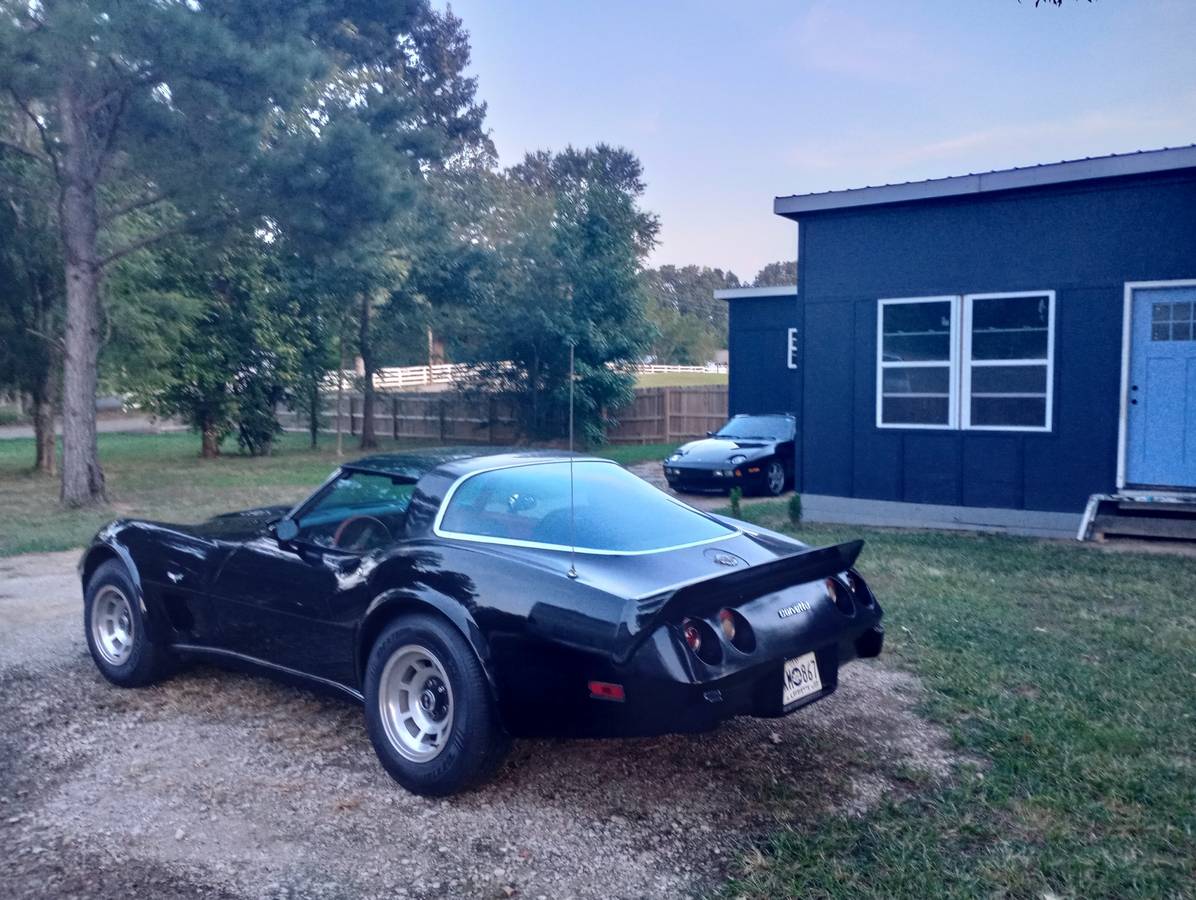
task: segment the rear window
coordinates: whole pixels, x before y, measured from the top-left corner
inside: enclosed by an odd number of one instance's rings
[[[582,461],[573,464],[574,506],[571,530],[569,464],[564,462],[539,463],[479,473],[465,478],[453,491],[437,529],[444,534],[524,542],[566,548],[575,543],[578,550],[617,552],[647,552],[720,539],[734,533],[730,527],[676,502],[652,486],[613,463]]]

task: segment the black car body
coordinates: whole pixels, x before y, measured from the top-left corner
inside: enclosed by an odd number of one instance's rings
[[[417,792],[446,793],[477,779],[493,761],[463,764],[468,771],[422,779],[424,769],[448,766],[419,756],[436,748],[446,702],[465,721],[456,731],[483,730],[489,747],[506,735],[644,735],[705,730],[734,715],[781,716],[834,691],[842,664],[881,652],[881,607],[853,566],[863,542],[813,549],[780,534],[693,510],[606,460],[528,452],[483,456],[448,451],[434,454],[375,456],[343,466],[303,504],[226,514],[195,526],[120,519],[101,529],[79,564],[87,604],[88,643],[103,673],[118,684],[145,683],[166,670],[141,658],[139,647],[163,656],[195,655],[260,668],[364,700],[378,756],[397,779]],[[414,664],[401,672],[378,657],[380,642],[410,618],[425,630],[394,638],[395,652],[428,648],[438,674]],[[412,753],[386,756],[380,715]],[[495,711],[492,725],[475,724],[480,706]],[[485,687],[469,700],[469,672]],[[378,677],[398,679],[385,697]]]
[[[778,495],[793,482],[795,451],[796,419],[788,413],[734,416],[717,432],[708,433],[707,438],[686,443],[673,452],[661,465],[669,487],[681,492],[727,491],[737,486],[746,492]]]

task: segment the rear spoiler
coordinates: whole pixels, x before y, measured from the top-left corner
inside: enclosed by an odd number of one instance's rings
[[[702,616],[728,606],[733,607],[745,601],[794,586],[813,582],[845,571],[854,565],[864,545],[863,539],[835,545],[802,551],[767,562],[692,581],[663,594],[645,599],[636,605],[621,629],[614,655],[616,664],[624,664],[659,626],[666,622],[679,620],[683,615]]]

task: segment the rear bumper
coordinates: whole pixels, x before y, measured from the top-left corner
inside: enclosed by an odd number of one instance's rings
[[[595,666],[592,660],[585,678],[617,684],[623,687],[625,699],[618,701],[574,694],[571,702],[556,704],[551,712],[543,709],[532,719],[508,723],[517,734],[581,737],[643,737],[677,733],[699,733],[709,731],[728,719],[740,716],[771,718],[784,717],[835,692],[841,667],[851,660],[877,656],[883,647],[883,629],[876,619],[834,640],[815,645],[801,644],[719,678],[696,680],[670,663],[677,658],[665,628],[625,666],[607,665]],[[784,662],[811,651],[815,653],[822,689],[789,705],[782,704]]]

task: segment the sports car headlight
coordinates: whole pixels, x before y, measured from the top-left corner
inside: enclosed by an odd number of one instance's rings
[[[736,466],[740,465],[746,461],[747,457],[742,454],[737,454],[730,457],[729,461],[731,465]]]
[[[679,452],[675,452],[668,458],[670,462],[671,461],[677,461],[683,458],[683,453]]]

